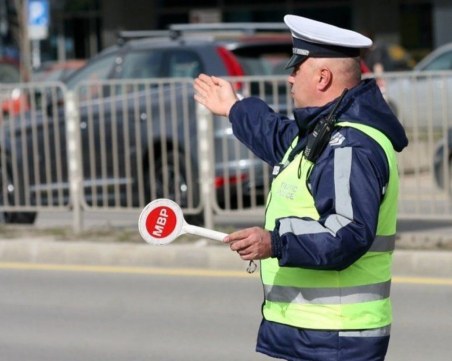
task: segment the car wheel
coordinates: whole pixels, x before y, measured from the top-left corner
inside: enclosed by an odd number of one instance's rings
[[[449,191],[449,195],[452,195],[452,158],[449,158],[448,169],[448,181]]]
[[[183,161],[183,154],[181,153],[168,152],[166,158],[166,163],[160,155],[156,160],[155,165],[155,178],[152,177],[149,169],[145,172],[145,189],[146,199],[151,200],[153,194],[158,198],[168,198],[178,202],[181,207],[187,206],[189,193],[187,178],[187,174]],[[175,164],[177,158],[179,161],[179,165]],[[156,180],[152,183],[153,178]],[[165,187],[168,190],[165,192]]]
[[[158,198],[162,198],[163,197],[171,199],[178,202],[181,207],[187,206],[188,202],[188,190],[187,173],[183,161],[183,154],[181,153],[168,152],[167,155],[166,167],[162,158],[163,157],[159,157],[155,164],[155,179],[156,177],[155,191]],[[166,180],[167,191],[165,194],[165,181]],[[176,158],[180,162],[176,165]]]
[[[447,182],[448,180],[449,188],[449,193],[452,194],[452,158],[450,157],[449,156],[448,167],[448,179],[444,180],[444,174],[445,168],[442,163],[436,166],[435,169],[435,180],[438,187],[443,190],[447,190],[446,189],[444,182],[446,181]]]
[[[10,224],[14,223],[19,224],[33,224],[36,218],[36,212],[20,212],[0,211],[0,224]],[[11,204],[13,199],[14,186],[12,182],[11,183],[11,178],[8,172],[4,173],[2,169],[0,169],[0,206],[7,204]]]
[[[189,198],[192,194],[194,205],[198,200],[199,191],[196,187],[197,184],[194,179],[190,182],[188,182],[188,174],[184,160],[184,154],[181,152],[168,151],[165,164],[161,156],[156,160],[155,167],[155,193],[157,198],[168,198],[175,201],[183,208],[189,206],[190,203]],[[188,223],[192,224],[201,225],[203,220],[202,213],[198,214],[192,215],[186,215],[185,218]],[[149,193],[146,198],[150,199],[150,192],[153,186],[149,183],[150,179],[149,172],[146,173],[149,173],[145,175],[147,182],[146,188]],[[165,192],[165,185],[164,180],[167,180],[167,192]],[[189,184],[192,184],[194,189],[189,190]],[[195,171],[193,175],[197,174]]]

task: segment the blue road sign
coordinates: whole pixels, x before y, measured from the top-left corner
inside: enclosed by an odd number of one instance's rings
[[[48,0],[29,0],[28,5],[28,15],[29,25],[40,26],[49,26],[49,4]]]
[[[48,33],[48,29],[50,20],[49,17],[49,0],[28,0],[28,19],[29,35],[30,39],[43,39],[47,37]]]

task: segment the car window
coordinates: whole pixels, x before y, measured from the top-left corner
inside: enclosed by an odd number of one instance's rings
[[[429,71],[448,70],[452,70],[452,51],[450,51],[439,56],[435,59],[425,66],[423,70]]]
[[[139,79],[156,78],[163,77],[162,70],[162,51],[140,51],[134,52],[127,54],[124,60],[121,73],[117,76],[120,78],[125,79]]]
[[[69,89],[74,89],[80,82],[84,81],[88,81],[103,80],[107,79],[110,73],[116,58],[116,55],[112,54],[104,57],[98,60],[83,67],[78,71],[68,78],[67,85]]]
[[[118,77],[125,79],[141,79],[185,77],[195,78],[201,71],[201,67],[200,60],[196,54],[189,50],[180,50],[154,49],[151,51],[138,51],[130,53],[125,57],[123,64],[121,73]]]
[[[168,68],[168,77],[187,77],[194,78],[198,76],[202,71],[201,66],[201,62],[198,56],[194,52],[186,50],[175,50],[177,51],[172,51],[167,54]]]

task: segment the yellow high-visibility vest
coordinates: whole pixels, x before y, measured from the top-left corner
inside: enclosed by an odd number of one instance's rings
[[[390,297],[392,254],[394,249],[396,228],[398,189],[399,185],[396,156],[392,144],[384,134],[374,128],[360,124],[344,122],[335,125],[356,128],[374,139],[383,149],[388,160],[390,177],[384,197],[380,207],[376,236],[369,251],[349,267],[341,271],[329,270],[317,270],[293,267],[280,267],[276,258],[269,258],[261,261],[261,277],[264,287],[265,299],[263,307],[263,316],[267,320],[302,328],[328,330],[361,330],[381,328],[390,325],[392,320],[392,313]],[[319,215],[314,205],[314,200],[307,187],[307,180],[313,165],[300,153],[273,181],[268,199],[265,228],[273,231],[276,219],[293,216],[319,219]],[[283,159],[287,160],[290,148]]]

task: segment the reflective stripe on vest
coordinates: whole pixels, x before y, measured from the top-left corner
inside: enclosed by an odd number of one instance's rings
[[[391,305],[389,297],[390,290],[392,254],[395,244],[396,216],[398,189],[398,175],[395,154],[390,141],[378,130],[359,124],[342,122],[336,125],[357,128],[378,142],[385,152],[389,163],[390,177],[386,192],[380,207],[377,234],[368,252],[348,268],[341,271],[330,271],[288,267],[279,267],[278,260],[272,258],[261,261],[261,277],[264,285],[265,299],[263,307],[263,315],[268,320],[304,328],[338,330],[352,330],[383,329],[391,323]],[[336,148],[335,161],[341,162],[335,169],[336,208],[338,214],[330,216],[326,221],[324,227],[316,221],[319,217],[312,197],[306,184],[313,164],[308,161],[300,154],[274,179],[268,199],[265,228],[274,229],[275,219],[280,219],[280,234],[290,232],[298,235],[327,232],[334,234],[347,224],[353,216],[348,184],[351,166],[351,148]],[[301,219],[303,216],[312,220]],[[290,153],[290,148],[284,158]]]
[[[389,297],[391,281],[388,281],[380,283],[350,287],[342,287],[340,296],[337,288],[314,288],[302,287],[304,288],[272,285],[274,286],[264,285],[264,290],[266,299],[273,302],[284,302],[320,304],[348,304],[360,302],[365,302],[384,299]]]

